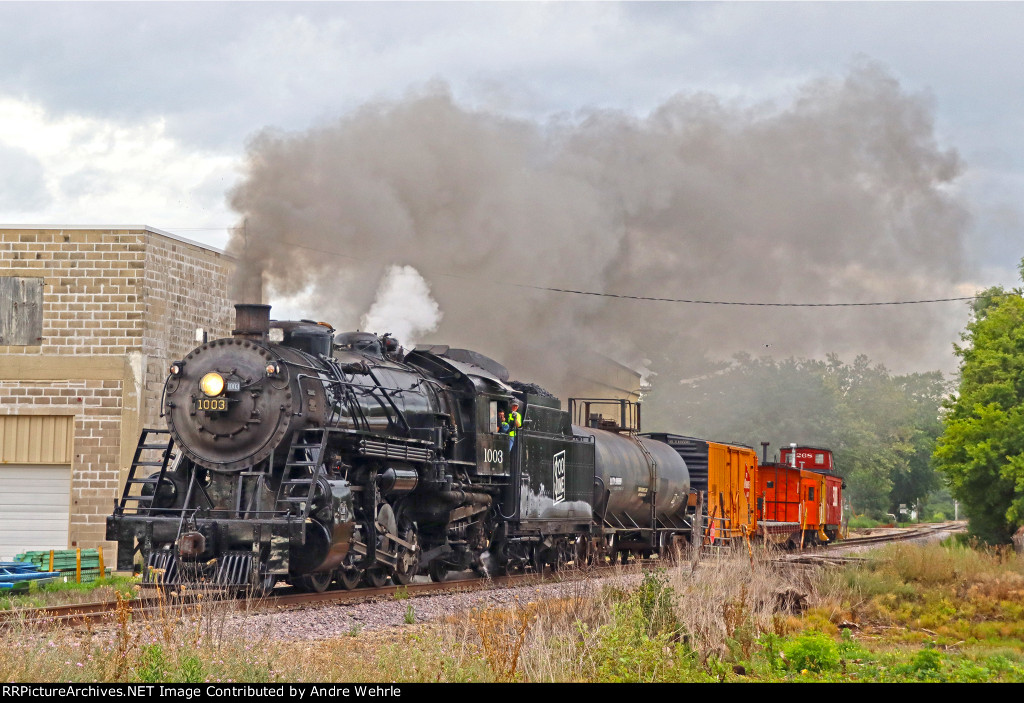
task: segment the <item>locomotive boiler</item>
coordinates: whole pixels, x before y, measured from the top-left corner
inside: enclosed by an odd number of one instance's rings
[[[310,321],[270,321],[269,305],[237,305],[233,336],[204,343],[170,366],[162,403],[167,430],[144,429],[121,497],[107,523],[107,538],[118,542],[118,568],[141,564],[145,584],[207,583],[230,589],[265,591],[282,579],[303,590],[408,582],[421,572],[439,581],[455,568],[495,572],[553,568],[566,561],[657,551],[671,538],[692,535],[695,517],[686,462],[669,445],[636,435],[636,428],[588,419],[576,425],[557,399],[533,385],[512,382],[504,366],[474,351],[427,344],[405,353],[393,338],[362,332],[335,333],[330,326]],[[497,417],[514,399],[521,403],[524,425],[513,442],[499,431]]]

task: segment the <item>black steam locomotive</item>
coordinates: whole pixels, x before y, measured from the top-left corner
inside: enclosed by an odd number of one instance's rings
[[[566,562],[653,553],[694,535],[695,502],[685,461],[668,444],[638,436],[639,406],[616,400],[619,418],[611,422],[592,412],[602,401],[570,401],[569,411],[538,387],[510,382],[506,368],[475,351],[425,345],[405,354],[392,337],[359,332],[337,333],[323,323],[269,321],[269,305],[237,305],[234,336],[205,343],[171,366],[162,402],[168,430],[143,430],[123,493],[107,523],[107,539],[118,541],[118,568],[131,569],[139,553],[146,584],[206,583],[226,588],[266,591],[280,578],[303,590],[321,591],[331,586],[406,584],[420,572],[442,581],[450,570],[474,569],[484,574],[553,569]],[[524,423],[514,438],[499,432],[498,415],[515,399],[521,404]]]

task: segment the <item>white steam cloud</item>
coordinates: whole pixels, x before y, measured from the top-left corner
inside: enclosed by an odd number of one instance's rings
[[[443,316],[438,304],[431,296],[429,285],[413,266],[390,266],[382,278],[377,289],[376,298],[366,314],[362,316],[362,328],[379,334],[390,333],[405,347],[411,349],[422,335],[435,331]]]

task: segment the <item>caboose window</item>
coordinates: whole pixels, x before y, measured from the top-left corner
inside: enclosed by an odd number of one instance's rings
[[[817,465],[821,465],[825,463],[824,460],[824,455],[823,453],[819,453],[815,455],[815,462]]]
[[[814,487],[810,487],[808,490],[808,500],[814,500]]]
[[[772,481],[767,481],[767,488],[773,488],[774,486],[774,482]]]

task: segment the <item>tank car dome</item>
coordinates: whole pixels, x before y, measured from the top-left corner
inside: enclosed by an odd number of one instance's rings
[[[188,458],[201,466],[218,471],[239,471],[267,458],[288,432],[292,408],[292,393],[285,375],[289,371],[270,350],[255,341],[235,337],[211,341],[193,350],[181,363],[178,373],[168,380],[164,405],[169,428],[177,444]]]

